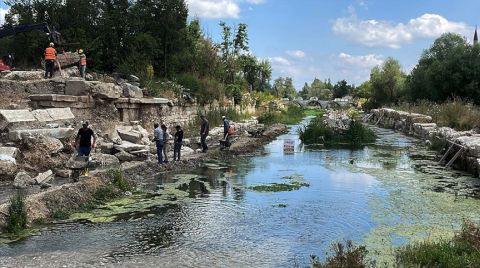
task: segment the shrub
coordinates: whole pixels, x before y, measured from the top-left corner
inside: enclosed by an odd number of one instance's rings
[[[25,191],[19,190],[14,196],[10,198],[10,202],[8,210],[8,215],[9,213],[7,228],[8,232],[16,235],[21,233],[27,226],[27,220],[26,201],[25,203],[26,196]]]
[[[131,191],[133,190],[133,186],[131,182],[126,179],[122,170],[118,169],[111,169],[108,174],[110,178],[112,184],[117,188],[124,192],[127,191]]]
[[[449,241],[430,242],[430,241],[418,243],[400,248],[396,253],[397,264],[401,267],[477,267],[480,262],[480,229],[478,225],[466,222],[463,226],[462,230]]]
[[[332,248],[334,255],[332,256],[328,256],[325,262],[320,262],[317,256],[311,256],[311,262],[313,268],[354,268],[373,267],[375,266],[373,262],[369,261],[366,257],[368,253],[365,246],[355,246],[351,241],[347,241],[345,245],[342,243],[333,243]]]
[[[278,123],[287,124],[291,125],[299,123],[305,116],[304,112],[305,110],[301,107],[293,105],[289,105],[286,109],[278,112],[268,112],[264,113],[258,117],[259,123],[266,124],[271,124]]]

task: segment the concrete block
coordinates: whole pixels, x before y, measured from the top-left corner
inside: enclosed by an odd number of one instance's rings
[[[20,141],[25,137],[31,136],[34,135],[42,135],[59,139],[71,138],[74,133],[74,129],[72,128],[50,128],[48,129],[37,129],[17,130],[9,131],[8,136],[8,138],[12,141]]]
[[[148,150],[149,148],[148,146],[144,145],[137,144],[126,141],[125,141],[121,143],[123,144],[114,144],[114,149],[120,151],[124,151],[129,152],[143,150]]]
[[[65,91],[65,95],[72,95],[76,96],[87,95],[88,92],[87,91],[88,87],[86,83],[88,82],[81,80],[76,79],[66,80]]]

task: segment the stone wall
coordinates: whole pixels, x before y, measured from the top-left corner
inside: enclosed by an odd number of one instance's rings
[[[455,163],[456,168],[467,171],[477,176],[480,175],[480,134],[474,131],[457,131],[448,127],[440,127],[434,122],[430,116],[420,114],[404,112],[386,108],[380,109],[373,109],[366,119],[371,123],[381,127],[393,129],[400,131],[408,135],[416,137],[426,142],[426,144],[441,148],[453,143],[457,144],[464,147],[465,151]]]

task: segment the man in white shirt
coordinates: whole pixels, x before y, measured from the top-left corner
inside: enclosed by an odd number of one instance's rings
[[[164,136],[163,132],[158,123],[155,123],[154,126],[154,141],[156,142],[157,158],[159,163],[162,164],[163,164],[163,151],[164,141],[163,136]]]

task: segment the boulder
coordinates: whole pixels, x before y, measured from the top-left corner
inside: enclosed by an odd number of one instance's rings
[[[42,135],[59,139],[71,138],[74,133],[74,129],[72,128],[49,128],[47,129],[29,129],[19,130],[9,131],[8,136],[8,138],[12,141],[19,141],[23,139],[26,137],[34,135]]]
[[[140,82],[140,78],[134,75],[128,75],[127,79],[131,82]]]
[[[56,154],[62,151],[64,147],[62,142],[58,139],[52,137],[41,135],[31,135],[24,138],[25,144],[29,150],[33,150],[40,151],[42,154],[50,156],[51,155]]]
[[[118,151],[123,151],[130,152],[144,150],[149,150],[149,146],[147,145],[142,145],[133,143],[126,141],[124,141],[120,144],[114,144],[114,149]]]
[[[103,143],[98,143],[100,144],[96,147],[100,150],[100,152],[107,154],[111,154],[114,148],[114,143],[110,143],[102,142]]]
[[[65,169],[59,169],[55,170],[55,175],[62,178],[69,178],[71,175],[71,170]]]
[[[0,160],[7,161],[16,162],[16,158],[18,154],[19,150],[15,147],[0,147]]]
[[[124,162],[131,161],[135,160],[136,158],[135,156],[129,153],[124,151],[121,151],[117,153],[114,156],[118,158],[120,162]]]
[[[4,129],[13,125],[19,125],[23,126],[29,124],[29,123],[37,121],[37,120],[32,113],[28,110],[0,110],[0,130]]]
[[[29,174],[23,171],[20,172],[16,174],[13,184],[13,186],[16,188],[25,188],[29,186],[29,185],[33,185],[35,182]]]
[[[88,89],[89,93],[93,95],[94,97],[102,99],[116,99],[120,98],[122,93],[122,89],[118,86],[117,86],[113,83],[88,82],[85,82],[89,84],[89,88]]]
[[[122,85],[123,95],[124,97],[133,98],[143,98],[143,90],[141,89],[137,86],[135,86],[129,83],[125,83],[123,84]]]
[[[92,168],[99,168],[103,169],[116,168],[120,166],[120,162],[118,158],[113,155],[99,153],[95,153],[91,155],[89,162],[89,167]]]
[[[24,81],[33,80],[39,80],[44,79],[44,71],[39,71],[12,71],[4,76],[3,78],[5,79],[12,80]]]
[[[142,144],[142,134],[138,132],[134,131],[127,131],[124,129],[117,129],[117,131],[120,137],[123,141],[127,141],[138,144]]]
[[[11,179],[16,172],[17,170],[17,164],[14,162],[10,161],[0,160],[0,180]]]
[[[80,76],[80,72],[78,67],[76,66],[72,66],[74,67],[67,68],[62,70],[64,75],[67,77],[78,77]]]
[[[74,155],[66,162],[65,167],[66,167],[70,169],[84,169],[87,165],[89,157],[83,156],[78,156]]]

